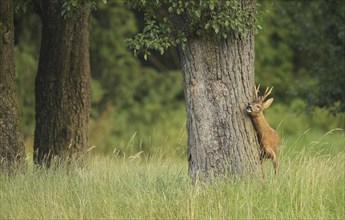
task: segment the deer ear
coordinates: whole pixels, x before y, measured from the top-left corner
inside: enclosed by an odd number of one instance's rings
[[[264,102],[263,108],[267,108],[272,104],[273,100],[273,98],[268,99],[265,103]]]

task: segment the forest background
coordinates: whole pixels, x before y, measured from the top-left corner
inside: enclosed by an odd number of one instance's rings
[[[148,155],[158,153],[162,156],[172,156],[185,159],[186,152],[186,118],[178,49],[169,49],[165,54],[154,53],[145,61],[140,55],[136,58],[126,45],[126,40],[134,35],[144,27],[143,14],[132,11],[121,2],[116,0],[103,4],[99,4],[92,14],[90,24],[90,50],[92,98],[91,115],[89,130],[89,147],[94,154],[131,155],[140,152]],[[274,104],[266,113],[269,122],[277,129],[283,140],[283,145],[289,146],[301,136],[309,143],[319,138],[332,129],[341,128],[331,134],[326,141],[330,144],[344,144],[345,112],[344,40],[345,36],[344,5],[339,1],[330,2],[319,0],[313,1],[259,1],[255,52],[256,56],[255,62],[256,82],[264,87],[274,86]],[[39,17],[31,10],[17,13],[15,20],[15,55],[18,97],[22,113],[26,150],[32,156],[32,151],[35,113],[34,86],[39,56],[41,30]]]

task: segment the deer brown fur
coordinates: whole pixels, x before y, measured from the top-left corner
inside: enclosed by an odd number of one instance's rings
[[[263,96],[258,96],[260,85],[254,89],[255,100],[247,105],[246,109],[251,118],[257,133],[258,138],[260,145],[260,151],[261,149],[260,157],[262,168],[262,173],[265,178],[265,161],[268,159],[272,159],[275,172],[276,174],[278,171],[278,146],[280,142],[280,139],[277,133],[274,129],[270,127],[263,114],[263,110],[267,108],[272,104],[274,98],[271,98],[266,101],[265,100],[272,90],[273,86],[271,89],[267,88]]]

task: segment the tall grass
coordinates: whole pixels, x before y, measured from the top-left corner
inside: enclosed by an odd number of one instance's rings
[[[229,179],[219,180],[212,183],[191,185],[188,178],[186,161],[175,158],[163,158],[158,155],[149,157],[139,154],[128,157],[95,156],[91,158],[88,167],[84,169],[68,169],[64,167],[48,170],[29,171],[25,173],[20,173],[10,176],[0,174],[0,219],[98,219],[102,218],[113,219],[119,218],[124,219],[134,218],[145,219],[208,219],[212,218],[223,219],[345,219],[345,192],[344,188],[345,178],[345,157],[344,146],[338,145],[331,145],[332,150],[328,152],[317,150],[318,148],[308,149],[308,146],[325,145],[322,140],[294,150],[289,150],[283,147],[280,156],[280,171],[277,176],[273,175],[271,164],[268,168],[268,175],[266,179],[254,178],[233,181]],[[296,145],[302,144],[297,140]],[[344,141],[343,135],[340,141]]]

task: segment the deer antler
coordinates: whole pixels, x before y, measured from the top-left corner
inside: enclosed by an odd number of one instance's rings
[[[257,101],[262,102],[266,99],[268,95],[270,95],[274,87],[269,88],[268,86],[265,91],[263,96],[259,96],[260,90],[259,92],[260,87],[260,83],[256,88],[254,85],[254,97],[255,97]]]
[[[269,90],[269,87],[267,87],[263,96],[258,99],[262,102],[266,99],[266,98],[269,94],[270,96],[270,94],[272,91],[273,87],[272,86]]]
[[[256,88],[254,85],[254,97],[257,99],[259,99],[259,95],[260,83]]]

